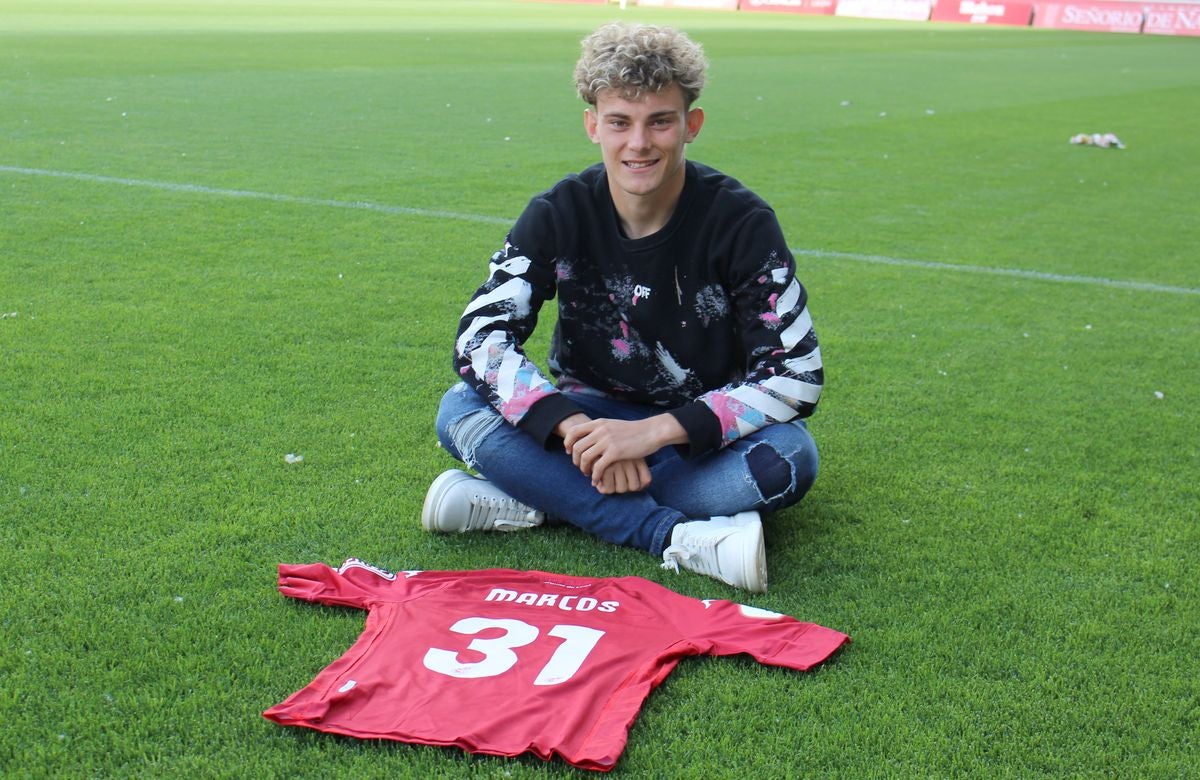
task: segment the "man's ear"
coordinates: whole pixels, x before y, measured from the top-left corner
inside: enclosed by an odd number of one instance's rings
[[[598,144],[599,140],[596,133],[598,124],[598,120],[594,108],[590,107],[584,110],[584,127],[588,136],[593,143]]]
[[[686,143],[692,142],[699,134],[704,123],[705,115],[702,108],[694,108],[689,110],[686,116],[686,122],[687,132],[685,138]]]

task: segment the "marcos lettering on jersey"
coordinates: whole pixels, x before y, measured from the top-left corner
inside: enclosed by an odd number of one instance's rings
[[[593,597],[531,592],[518,593],[517,591],[500,588],[493,588],[484,599],[485,601],[508,602],[538,607],[554,607],[566,611],[588,612],[593,611],[609,613],[616,612],[620,605],[618,601],[599,601]]]

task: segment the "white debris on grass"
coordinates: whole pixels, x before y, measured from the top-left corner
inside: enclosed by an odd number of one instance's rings
[[[303,456],[298,454],[293,453],[289,453],[284,456],[285,462],[289,464],[294,464],[302,462],[304,460]]]
[[[1073,136],[1069,140],[1070,143],[1075,145],[1094,146],[1100,148],[1126,149],[1122,141],[1114,133],[1081,133]]]
[[[1160,391],[1155,391],[1154,394],[1155,398],[1161,400],[1165,398],[1164,392]]]

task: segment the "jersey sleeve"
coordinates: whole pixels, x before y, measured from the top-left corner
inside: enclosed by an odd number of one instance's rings
[[[333,606],[342,606],[366,609],[372,601],[383,599],[400,600],[411,595],[412,588],[408,580],[419,572],[405,572],[395,574],[351,558],[346,560],[337,570],[323,563],[303,564],[280,564],[278,568],[278,588],[283,595],[294,599]]]
[[[809,307],[807,291],[796,276],[795,263],[773,211],[765,208],[755,210],[740,226],[730,269],[731,296],[748,363],[746,374],[738,381],[703,394],[696,401],[716,418],[720,438],[701,436],[693,440],[688,455],[695,456],[717,449],[768,425],[810,416],[818,403],[824,383],[824,369]],[[688,431],[706,429],[695,419],[702,409],[686,407],[674,413]]]
[[[814,623],[803,622],[790,616],[724,600],[704,600],[680,612],[689,621],[686,630],[708,655],[748,654],[762,664],[805,671],[825,660],[851,639],[846,634]]]

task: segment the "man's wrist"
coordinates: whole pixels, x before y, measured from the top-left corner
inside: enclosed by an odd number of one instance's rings
[[[588,421],[590,419],[586,414],[580,413],[575,413],[561,420],[554,428],[554,434],[561,439],[565,437],[566,433],[573,427]]]
[[[654,426],[654,433],[655,439],[659,446],[676,445],[685,445],[689,443],[689,438],[686,430],[678,420],[672,414],[664,413],[648,419]]]

